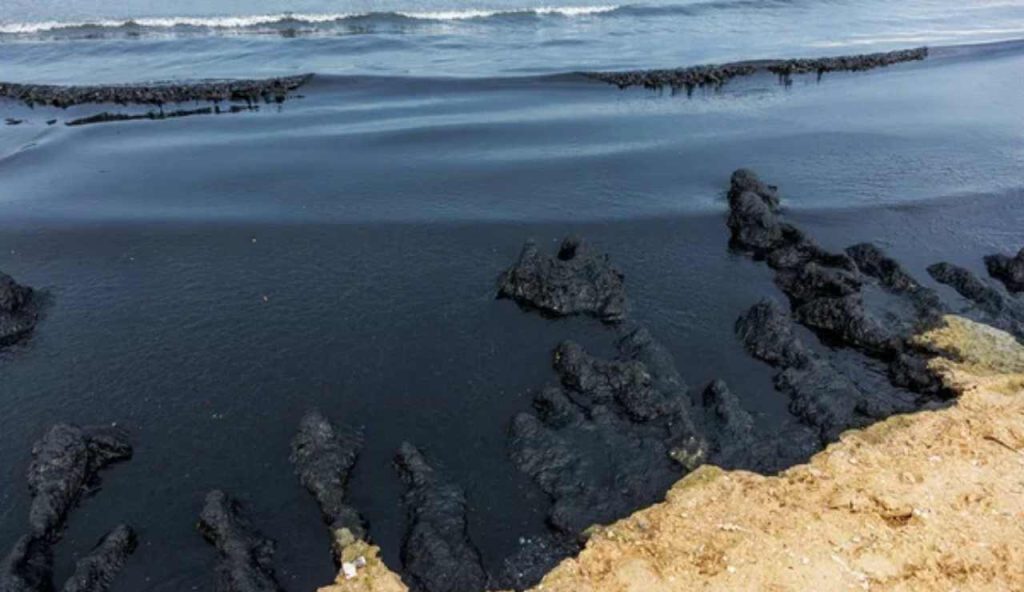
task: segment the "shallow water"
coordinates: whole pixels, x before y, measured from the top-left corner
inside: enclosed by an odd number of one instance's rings
[[[352,482],[352,501],[365,514],[389,564],[397,567],[403,520],[391,457],[403,439],[419,445],[468,491],[472,534],[491,568],[544,527],[545,497],[509,463],[505,449],[508,420],[529,407],[530,391],[553,379],[549,352],[562,339],[573,337],[599,353],[610,351],[612,332],[589,320],[548,321],[493,298],[496,278],[530,235],[546,243],[577,231],[624,269],[635,314],[667,345],[691,386],[723,377],[766,429],[785,429],[792,421],[766,367],[745,356],[732,334],[733,320],[763,295],[776,294],[767,268],[727,252],[723,194],[732,169],[748,165],[782,189],[788,216],[829,248],[871,239],[886,248],[923,281],[925,266],[943,258],[983,273],[981,255],[1020,249],[1024,201],[1023,44],[943,47],[928,60],[860,74],[831,74],[781,87],[771,75],[735,81],[720,91],[681,95],[615,88],[563,73],[586,68],[677,66],[708,60],[836,53],[937,42],[999,39],[1024,20],[1016,3],[877,2],[717,2],[645,4],[594,14],[506,14],[446,20],[378,15],[320,23],[295,37],[279,34],[295,22],[222,29],[147,26],[55,28],[13,33],[14,23],[274,14],[263,2],[208,3],[78,2],[60,7],[7,0],[0,15],[0,80],[82,82],[319,72],[296,100],[246,113],[68,127],[63,122],[113,107],[83,106],[63,111],[0,102],[0,115],[25,122],[0,128],[0,269],[52,294],[53,302],[32,340],[0,355],[0,549],[20,535],[28,502],[23,476],[31,443],[54,421],[117,423],[132,431],[137,456],[104,474],[104,489],[76,512],[58,554],[58,581],[103,532],[122,519],[139,528],[141,545],[113,590],[210,590],[214,554],[193,528],[205,491],[220,486],[247,501],[261,530],[279,542],[277,568],[289,590],[308,590],[333,578],[326,531],[287,461],[289,441],[303,412],[317,406],[336,421],[364,427],[368,444]],[[465,5],[373,3],[347,5],[346,12],[470,10]],[[337,11],[336,5],[290,3],[295,13]],[[477,9],[506,10],[539,4],[494,2]]]

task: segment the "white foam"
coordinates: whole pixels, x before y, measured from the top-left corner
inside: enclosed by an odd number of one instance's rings
[[[22,35],[67,29],[90,27],[99,28],[118,28],[132,26],[160,29],[183,27],[218,29],[241,29],[288,22],[320,24],[370,16],[374,13],[279,13],[260,15],[205,17],[175,16],[127,19],[102,19],[72,22],[62,21],[45,21],[21,23],[0,23],[0,34],[17,34]],[[612,12],[620,7],[615,5],[547,7],[493,10],[472,9],[428,12],[409,12],[403,11],[392,13],[409,19],[439,21],[454,21],[486,18],[501,15],[523,14],[554,15],[569,17],[584,16]]]

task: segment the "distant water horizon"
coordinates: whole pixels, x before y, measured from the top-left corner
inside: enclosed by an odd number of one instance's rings
[[[3,81],[62,83],[119,82],[284,75],[302,72],[342,75],[494,77],[558,73],[568,71],[675,67],[702,63],[778,57],[806,57],[880,51],[923,45],[962,45],[1024,38],[1024,4],[991,0],[966,3],[947,0],[912,0],[907,2],[811,0],[649,0],[623,3],[545,0],[489,0],[473,2],[446,0],[374,0],[267,2],[254,0],[162,2],[153,0],[68,2],[9,0],[0,16],[0,45],[4,52]]]

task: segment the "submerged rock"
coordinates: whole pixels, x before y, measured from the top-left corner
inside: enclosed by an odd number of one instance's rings
[[[108,590],[114,579],[136,547],[136,539],[134,531],[126,525],[120,525],[106,535],[88,555],[77,562],[74,573],[64,586],[61,592],[104,592]]]
[[[998,254],[988,255],[984,259],[989,275],[1002,282],[1008,291],[1015,293],[1024,292],[1024,247],[1014,257]]]
[[[301,483],[316,499],[324,519],[331,529],[335,558],[339,557],[344,546],[356,540],[366,539],[366,525],[360,513],[345,501],[349,476],[354,467],[363,443],[361,435],[343,428],[337,428],[319,411],[311,411],[302,418],[298,433],[292,441],[291,460]]]
[[[31,288],[19,284],[12,278],[0,271],[0,347],[14,344],[29,334],[37,324],[40,313],[40,303],[41,297]]]
[[[216,568],[218,592],[278,592],[282,590],[275,577],[273,566],[274,543],[255,530],[244,516],[238,503],[222,491],[214,490],[206,496],[204,508],[201,513],[198,528],[203,537],[217,549],[220,559]]]
[[[416,448],[408,443],[402,443],[394,462],[408,488],[403,500],[407,509],[408,527],[401,554],[404,567],[414,590],[426,592],[467,592],[485,589],[488,582],[478,551],[469,538],[466,514],[467,503],[462,489],[443,479]]]
[[[500,277],[498,287],[498,296],[513,299],[523,307],[536,309],[544,314],[556,317],[580,314],[588,314],[608,323],[616,323],[625,319],[628,311],[622,273],[612,266],[607,256],[592,254],[582,240],[575,238],[566,238],[555,256],[541,254],[534,242],[528,241],[524,246],[518,261]]]
[[[928,48],[920,48],[879,53],[809,59],[784,59],[741,61],[716,65],[703,65],[684,68],[617,72],[584,72],[585,76],[615,85],[621,89],[636,86],[652,89],[685,89],[690,92],[699,87],[719,88],[734,78],[748,76],[763,72],[775,73],[783,82],[789,82],[792,75],[813,73],[820,77],[827,72],[852,71],[863,71],[904,62],[923,60],[928,56]]]

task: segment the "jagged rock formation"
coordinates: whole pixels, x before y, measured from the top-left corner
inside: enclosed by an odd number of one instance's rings
[[[703,65],[684,68],[617,72],[584,72],[585,76],[615,85],[622,89],[634,86],[640,86],[650,89],[661,89],[666,87],[676,90],[685,88],[688,93],[699,87],[719,88],[734,78],[748,76],[761,72],[769,72],[779,76],[780,80],[788,83],[793,75],[815,73],[819,79],[826,73],[844,71],[864,71],[904,62],[924,60],[928,54],[928,48],[923,47],[913,49],[879,53],[811,59],[785,59],[742,61],[717,65]]]
[[[395,465],[407,487],[403,502],[407,510],[407,531],[401,553],[403,565],[413,590],[425,592],[465,592],[484,589],[489,581],[482,566],[479,552],[469,539],[466,515],[467,503],[462,489],[445,480],[427,461],[420,451],[408,443],[403,443],[396,456]]]
[[[524,246],[518,261],[500,277],[498,287],[498,296],[513,299],[523,307],[535,309],[544,314],[555,317],[584,314],[596,317],[607,323],[615,323],[626,319],[628,308],[623,283],[623,274],[612,266],[607,256],[592,254],[581,239],[569,237],[563,241],[556,256],[542,255],[533,241],[528,241]]]
[[[14,279],[0,271],[0,347],[11,345],[17,342],[26,336],[33,330],[39,319],[41,297],[32,288],[18,284]]]
[[[291,460],[301,483],[315,498],[321,510],[322,515],[332,534],[335,558],[340,561],[342,549],[353,542],[366,539],[366,524],[359,512],[345,501],[349,475],[354,467],[363,443],[361,434],[342,428],[337,428],[319,411],[311,411],[302,418],[298,433],[292,443]]]
[[[984,257],[984,261],[989,274],[1003,283],[1007,290],[1013,293],[1024,292],[1024,247],[1013,258],[1000,254],[995,254]]]
[[[136,537],[134,531],[128,526],[122,524],[106,535],[89,554],[77,562],[74,573],[63,588],[63,592],[103,592],[108,590],[114,579],[136,548]]]
[[[29,514],[29,533],[20,538],[0,565],[0,592],[48,592],[53,589],[53,547],[61,538],[68,515],[87,491],[98,488],[98,472],[110,464],[131,458],[132,450],[123,432],[112,428],[83,428],[66,424],[56,424],[32,448],[32,460],[27,472],[27,480],[32,501]],[[99,546],[76,566],[76,571],[63,590],[78,592],[101,592],[107,588],[134,549],[134,537],[129,527],[122,525],[104,537]]]
[[[1017,480],[1024,440],[1019,424],[1024,414],[1024,349],[1011,336],[961,318],[947,317],[938,328],[911,339],[921,348],[944,354],[930,363],[950,388],[962,393],[955,405],[944,409],[891,418],[859,431],[851,431],[808,462],[773,477],[703,467],[675,484],[664,502],[595,532],[579,556],[561,563],[534,590],[548,592],[623,592],[631,590],[751,590],[864,589],[888,591],[1009,590],[1024,587],[1024,555],[1016,517],[1024,511],[1024,496]]]
[[[282,590],[275,577],[273,566],[274,543],[255,530],[244,515],[238,502],[219,490],[214,490],[207,495],[200,517],[198,528],[204,539],[217,548],[219,560],[216,570],[218,592],[278,592]]]
[[[941,262],[928,267],[928,272],[936,281],[950,286],[966,299],[972,302],[983,315],[987,322],[1024,340],[1024,303],[1011,297],[1006,296],[994,287],[984,282],[968,270],[946,262]]]
[[[884,591],[1015,590],[1024,587],[1024,556],[1017,517],[1024,512],[1024,494],[1018,484],[1024,439],[1019,426],[1024,413],[1024,348],[1010,335],[958,317],[945,317],[936,328],[911,338],[919,349],[939,355],[928,364],[959,397],[951,407],[890,418],[859,431],[849,431],[808,463],[768,477],[742,471],[730,472],[704,465],[675,484],[664,501],[606,527],[593,529],[584,551],[553,569],[533,590],[537,592],[599,592],[717,590],[756,590],[774,586],[781,590],[871,589]],[[406,592],[394,574],[377,562],[353,579],[343,579],[319,592]]]
[[[896,262],[875,246],[867,244],[854,245],[842,253],[832,253],[823,249],[796,227],[782,221],[779,215],[780,203],[776,188],[763,184],[752,171],[741,169],[733,174],[728,195],[730,208],[727,224],[731,232],[730,247],[763,261],[776,271],[775,283],[788,297],[794,319],[816,333],[826,342],[852,348],[888,364],[890,378],[895,385],[932,396],[943,396],[941,385],[924,369],[924,360],[906,341],[914,333],[935,323],[946,309],[932,290],[922,286]],[[865,307],[864,296],[869,291],[887,295],[892,302],[881,318]]]
[[[172,103],[207,101],[216,103],[232,101],[241,102],[251,105],[260,102],[283,102],[293,92],[305,84],[312,78],[311,74],[297,76],[251,80],[164,84],[68,86],[7,83],[0,82],[0,97],[19,101],[31,106],[49,106],[63,108],[86,103],[100,103],[162,105]]]
[[[917,408],[919,402],[911,393],[894,389],[877,392],[864,389],[832,365],[829,361],[810,350],[794,334],[791,320],[778,304],[770,300],[764,300],[750,309],[736,322],[736,332],[749,354],[781,370],[775,379],[776,388],[790,397],[790,412],[818,432],[822,446],[836,440],[841,432],[851,428],[861,427],[894,414],[911,411]]]
[[[577,343],[561,343],[554,353],[554,365],[560,384],[542,389],[535,397],[536,414],[524,413],[514,418],[510,432],[510,451],[516,465],[535,480],[554,502],[548,520],[554,529],[573,537],[595,523],[605,523],[658,498],[670,483],[705,460],[708,446],[693,424],[689,394],[670,359],[644,328],[631,330],[618,340],[619,359],[603,361],[586,353]]]

